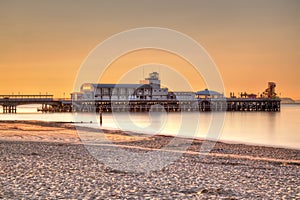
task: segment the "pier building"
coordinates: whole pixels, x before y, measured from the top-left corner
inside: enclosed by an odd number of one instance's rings
[[[241,93],[240,97],[235,97],[233,93],[227,98],[219,92],[207,89],[195,92],[181,91],[169,91],[168,88],[162,88],[158,72],[153,72],[148,75],[150,76],[140,81],[140,84],[101,84],[85,83],[80,87],[80,92],[72,93],[71,98],[73,102],[73,110],[78,111],[86,111],[90,112],[101,109],[108,112],[115,111],[126,111],[141,112],[153,110],[153,108],[157,110],[161,109],[168,112],[177,111],[280,111],[280,99],[276,97],[275,90],[276,83],[270,82],[266,91],[267,96],[259,98],[254,94]]]
[[[76,92],[71,94],[71,99],[74,100],[133,100],[167,100],[169,95],[168,88],[161,88],[158,72],[149,73],[149,77],[144,80],[140,80],[140,84],[103,84],[85,83],[80,87],[81,92]]]

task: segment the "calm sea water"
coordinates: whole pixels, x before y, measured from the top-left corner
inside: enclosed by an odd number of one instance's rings
[[[157,113],[153,112],[147,113],[103,113],[103,128],[118,129],[142,132],[150,134],[157,134],[178,135],[188,137],[193,137],[206,138],[228,142],[236,143],[253,144],[300,149],[300,105],[282,105],[282,111],[277,113],[261,112],[241,112],[211,113]],[[74,122],[79,122],[80,125],[94,127],[99,127],[99,116],[95,114],[81,113],[83,114],[65,113],[37,113],[37,105],[18,106],[18,114],[0,114],[0,120],[36,120],[51,121]]]

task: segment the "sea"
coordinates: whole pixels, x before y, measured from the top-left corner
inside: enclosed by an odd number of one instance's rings
[[[0,114],[0,120],[34,120],[62,122],[72,122],[79,126],[84,126],[102,129],[114,129],[126,131],[140,132],[151,135],[156,135],[160,134],[178,136],[182,137],[207,139],[231,143],[236,143],[277,147],[281,147],[295,149],[300,149],[300,104],[283,104],[281,107],[281,112],[168,112],[128,113],[113,112],[115,113],[103,113],[102,118],[102,127],[99,122],[100,119],[99,114],[95,113],[41,113],[36,110],[41,105],[31,105],[17,106],[17,114]]]

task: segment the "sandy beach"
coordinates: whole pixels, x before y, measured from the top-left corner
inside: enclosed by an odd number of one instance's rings
[[[236,144],[229,144],[217,142],[209,153],[203,151],[203,144],[211,144],[204,141],[179,138],[175,144],[169,148],[165,148],[175,137],[159,135],[152,136],[115,130],[100,130],[89,128],[82,128],[79,135],[73,123],[65,123],[30,121],[1,121],[0,127],[0,199],[55,199],[59,198],[68,199],[263,199],[300,199],[300,150]],[[133,170],[127,170],[129,165],[138,161],[127,159],[123,170],[119,170],[120,161],[114,160],[116,147],[129,154],[146,155],[156,152],[177,158],[158,170],[149,170],[144,173],[138,170],[139,166]],[[157,157],[149,163],[149,167],[161,162],[162,157]],[[114,163],[119,166],[115,168],[110,163]],[[186,145],[186,149],[178,148]],[[90,153],[94,151],[99,154]]]

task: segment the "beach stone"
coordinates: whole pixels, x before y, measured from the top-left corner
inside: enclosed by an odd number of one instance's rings
[[[160,170],[143,173],[125,172],[113,169],[91,156],[84,146],[80,144],[61,144],[50,142],[34,142],[0,141],[0,199],[7,199],[124,199],[285,199],[295,199],[299,198],[300,183],[299,178],[299,165],[292,165],[287,162],[283,165],[276,162],[235,158],[208,156],[201,158],[197,155],[183,154],[179,159]],[[216,146],[218,152],[226,153],[230,152],[239,155],[271,156],[269,158],[288,158],[299,159],[299,154],[292,150],[256,147],[243,145],[230,145],[221,143]],[[154,147],[165,142],[165,137],[155,139],[156,143],[146,144]],[[122,145],[135,146],[135,142],[123,142]],[[197,150],[200,144],[196,142],[190,148]],[[109,154],[109,149],[104,147],[103,151]]]

